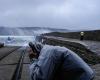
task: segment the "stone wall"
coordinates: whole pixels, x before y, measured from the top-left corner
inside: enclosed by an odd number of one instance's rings
[[[67,38],[78,39],[80,39],[80,32],[69,32],[63,33],[57,32],[53,32],[51,33],[43,34],[49,36],[54,36]],[[85,35],[84,33],[84,38],[85,40],[89,40],[100,41],[100,30],[95,30],[93,31],[84,31]]]

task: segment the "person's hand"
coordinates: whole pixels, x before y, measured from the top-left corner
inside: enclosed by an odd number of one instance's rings
[[[31,48],[30,47],[28,51],[29,53],[29,57],[30,59],[35,58],[37,58],[37,54],[33,52]]]

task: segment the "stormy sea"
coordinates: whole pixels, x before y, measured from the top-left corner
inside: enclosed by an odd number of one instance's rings
[[[4,43],[5,45],[16,46],[26,46],[28,42],[34,42],[37,35],[38,36],[42,34],[52,32],[57,32],[66,31],[64,32],[68,31],[64,29],[60,29],[48,28],[34,27],[18,27],[14,28],[10,27],[0,27],[0,43]]]

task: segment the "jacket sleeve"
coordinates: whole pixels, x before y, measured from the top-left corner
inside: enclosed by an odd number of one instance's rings
[[[61,58],[62,60],[63,53],[66,52],[60,49],[60,51],[57,46],[57,50],[55,47],[53,47],[46,46],[42,49],[41,54],[38,59],[39,60],[34,61],[32,65],[30,66],[31,78],[33,80],[53,80],[55,72],[58,70],[59,66],[62,61]]]
[[[31,79],[34,80],[49,80],[53,77],[53,73],[55,65],[55,63],[53,57],[49,57],[47,58],[46,56],[45,58],[41,58],[37,60],[34,61],[32,65],[31,63],[30,69],[31,75]]]

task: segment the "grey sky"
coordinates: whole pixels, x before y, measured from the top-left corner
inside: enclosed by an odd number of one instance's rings
[[[0,25],[3,26],[16,27],[27,26],[25,27],[31,26],[48,27],[62,28],[71,29],[100,29],[100,0],[0,0]]]

